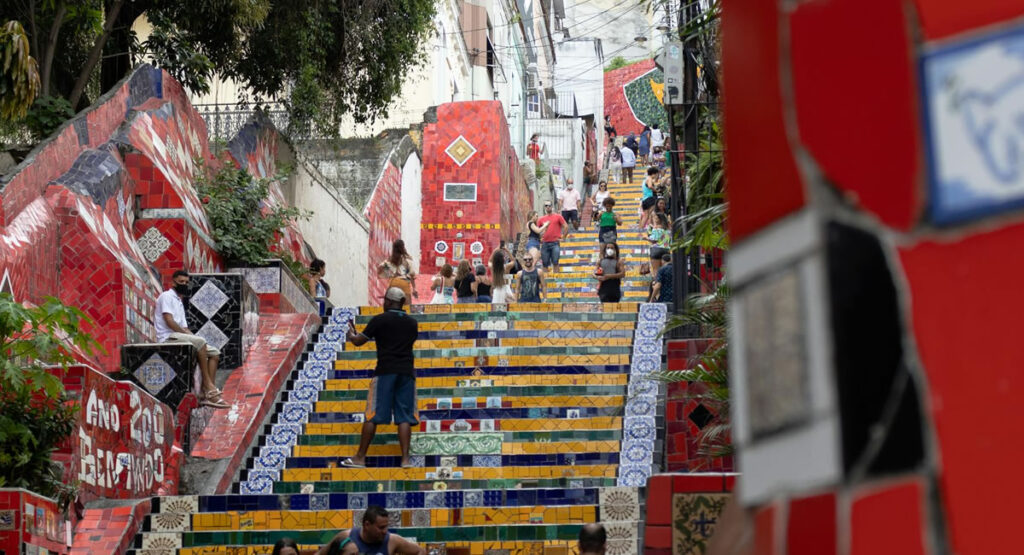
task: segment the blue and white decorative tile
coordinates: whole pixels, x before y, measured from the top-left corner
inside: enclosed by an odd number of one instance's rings
[[[282,456],[287,457],[291,455],[292,449],[291,447],[281,446],[274,446],[268,445],[260,448],[260,456],[264,456],[270,453],[277,453]]]
[[[329,494],[317,493],[309,495],[309,510],[322,511],[330,509],[330,498]]]
[[[624,440],[622,443],[620,464],[631,465],[652,464],[653,460],[653,446],[650,442],[643,440]]]
[[[662,352],[662,345],[661,341],[651,341],[647,342],[639,342],[635,344],[634,352],[639,355],[651,355],[660,356]]]
[[[646,395],[656,395],[658,392],[658,383],[652,380],[634,376],[629,380],[628,389],[629,396]]]
[[[229,338],[211,319],[196,331],[196,335],[203,338],[209,345],[223,351],[225,345],[229,342]],[[210,285],[209,281],[205,284]]]
[[[343,343],[346,339],[346,333],[347,325],[341,325],[327,324],[322,330],[319,337],[319,341],[324,341],[334,343]]]
[[[246,481],[240,483],[240,494],[268,494],[272,493],[274,481],[265,476],[256,477],[250,478]]]
[[[272,482],[276,481],[280,479],[280,473],[278,470],[270,469],[254,469],[248,471],[247,481],[252,482],[256,480],[268,479]]]
[[[637,323],[635,339],[636,342],[643,342],[662,341],[660,334],[662,330],[662,324],[655,322],[642,321]]]
[[[267,445],[282,446],[290,447],[295,445],[297,438],[302,432],[302,424],[275,424],[272,429],[271,433],[267,438]]]
[[[299,372],[299,380],[317,381],[321,382],[327,378],[328,374],[328,367],[329,363],[318,361],[308,361]]]
[[[661,369],[661,356],[641,355],[634,354],[631,363],[631,374],[645,375]]]
[[[347,326],[350,320],[353,322],[358,314],[358,309],[350,307],[334,307],[330,316],[329,320],[331,324],[338,325]]]
[[[473,455],[472,462],[474,467],[498,467],[502,466],[501,455]]]
[[[619,476],[617,480],[617,486],[642,487],[646,485],[648,479],[652,473],[651,465],[619,465]]]
[[[151,394],[155,395],[176,378],[176,374],[173,368],[162,359],[159,354],[154,352],[146,361],[135,370],[134,375],[138,380]]]
[[[644,303],[640,305],[638,317],[639,321],[664,321],[667,314],[667,305],[663,303]]]
[[[304,424],[307,422],[309,413],[312,411],[312,405],[307,402],[286,402],[278,414],[278,419],[281,424]]]
[[[317,389],[308,387],[302,387],[300,388],[296,388],[289,392],[288,396],[289,400],[299,402],[315,402],[319,397],[319,392]],[[302,382],[307,384],[315,382],[310,382],[306,380]]]
[[[648,441],[652,443],[655,441],[656,435],[655,419],[653,416],[647,417],[634,417],[628,416],[623,418],[623,440],[639,440]]]
[[[445,492],[426,492],[424,502],[424,508],[445,508]]]
[[[484,493],[480,490],[464,490],[464,501],[463,503],[464,507],[480,507],[484,506]]]
[[[357,509],[361,509],[365,510],[367,506],[367,493],[349,493],[348,496],[348,509],[353,510]]]
[[[254,463],[254,469],[265,470],[269,469],[276,470],[284,469],[287,457],[277,450],[272,450],[266,452],[255,458]]]
[[[311,359],[315,361],[334,361],[337,356],[337,351],[336,346],[332,343],[317,343],[313,351],[310,356]]]
[[[629,398],[626,407],[626,416],[654,416],[656,412],[656,397],[652,395],[637,395]]]
[[[209,319],[213,317],[227,302],[229,298],[221,289],[217,287],[213,280],[207,280],[189,299],[190,304],[195,307],[204,315]]]
[[[388,510],[405,508],[406,496],[404,492],[390,492],[386,494],[386,501]]]
[[[417,468],[421,468],[426,466],[425,457],[424,455],[410,455],[410,462],[412,466]]]
[[[264,268],[243,268],[241,269],[246,281],[254,292],[258,294],[263,294],[280,293],[281,268],[275,267],[266,267]]]

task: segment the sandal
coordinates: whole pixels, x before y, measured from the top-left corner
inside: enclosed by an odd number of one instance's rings
[[[358,464],[353,462],[351,458],[346,458],[340,462],[341,466],[349,468],[366,468],[365,464]]]
[[[230,408],[231,406],[222,399],[222,392],[216,388],[206,393],[200,404],[217,408]]]

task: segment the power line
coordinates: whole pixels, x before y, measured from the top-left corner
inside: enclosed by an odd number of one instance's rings
[[[455,34],[459,32],[466,33],[492,30],[498,28],[514,26],[526,21],[535,22],[545,18],[541,15],[527,20],[520,18],[519,20],[500,25],[475,29],[460,29],[459,31],[447,32],[443,32],[446,34]],[[624,0],[606,10],[600,11],[590,18],[576,23],[572,26],[577,26],[588,21],[590,21],[603,14],[611,11],[628,3],[636,0]],[[630,8],[631,10],[637,7],[643,7],[644,3],[638,3]]]
[[[570,77],[562,79],[555,79],[555,85],[572,81],[598,67],[602,67],[604,64],[604,60],[600,60],[597,64],[592,65],[580,72]],[[610,57],[631,47],[638,42],[635,40],[628,43],[622,47],[608,54],[607,57]],[[651,25],[643,32],[645,33],[655,27],[655,25]]]
[[[600,29],[609,25],[620,19],[637,8],[642,7],[642,3],[628,8],[624,11],[603,24],[588,31],[588,33],[593,33]],[[594,16],[586,20],[576,23],[575,26],[577,26],[588,21],[594,20],[597,16],[606,14],[614,9],[614,7],[604,12],[599,12]],[[500,47],[507,49],[518,49],[522,47],[515,45],[494,45],[492,42],[492,46],[496,48]],[[524,48],[526,45],[535,46],[537,45],[532,43],[540,42],[543,39],[536,39],[533,41],[524,41]],[[618,6],[622,6],[621,2]]]

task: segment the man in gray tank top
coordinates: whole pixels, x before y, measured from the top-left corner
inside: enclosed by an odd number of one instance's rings
[[[543,302],[544,286],[544,272],[537,266],[533,254],[526,254],[522,259],[523,269],[517,275],[515,279],[515,286],[518,293],[518,302]]]
[[[389,532],[389,513],[382,507],[375,505],[370,505],[363,514],[361,526],[339,532],[330,542],[319,549],[316,555],[342,555],[350,545],[354,544],[357,549],[356,553],[363,555],[426,555],[426,551],[416,543]]]

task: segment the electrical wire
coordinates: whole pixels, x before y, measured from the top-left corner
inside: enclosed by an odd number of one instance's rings
[[[644,6],[640,4],[626,9],[626,10],[601,25],[590,30],[586,33],[591,34],[615,22],[639,7]],[[542,39],[536,39],[533,41],[524,41],[524,46],[514,45],[494,45],[492,42],[492,46],[496,48],[500,47],[504,49],[520,49],[525,48],[528,46],[535,47],[537,43],[542,42]],[[603,15],[612,10],[613,8],[603,12],[600,12],[587,20],[574,24],[577,26],[587,21],[595,19],[597,15]]]

